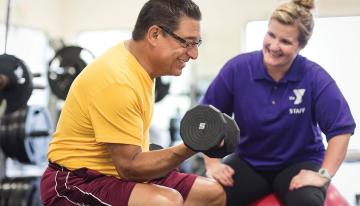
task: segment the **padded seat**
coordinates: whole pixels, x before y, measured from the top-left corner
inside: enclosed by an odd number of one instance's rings
[[[330,184],[330,185],[327,191],[327,194],[325,202],[325,206],[349,206],[349,204],[345,198],[341,195],[335,187],[334,185]],[[272,193],[258,200],[251,204],[249,205],[252,206],[283,206],[283,205],[274,193]]]

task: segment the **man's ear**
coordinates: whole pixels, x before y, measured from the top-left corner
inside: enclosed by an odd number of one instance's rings
[[[152,33],[153,38],[157,39],[158,35],[158,32],[153,32],[155,33]]]
[[[158,41],[157,42],[160,31],[160,28],[158,26],[154,25],[152,26],[148,29],[147,36],[148,41],[153,45],[156,45]]]

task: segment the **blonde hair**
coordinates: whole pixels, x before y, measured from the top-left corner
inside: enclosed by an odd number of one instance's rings
[[[292,0],[292,2],[285,3],[276,8],[272,14],[270,19],[276,20],[282,24],[291,25],[297,25],[299,30],[299,34],[298,41],[301,46],[306,46],[306,45],[312,34],[314,25],[314,20],[311,11],[314,7],[314,0]]]

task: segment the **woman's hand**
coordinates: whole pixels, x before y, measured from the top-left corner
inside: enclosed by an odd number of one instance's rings
[[[330,181],[328,178],[320,176],[317,172],[309,170],[305,170],[303,169],[295,176],[292,179],[289,186],[289,190],[293,190],[298,189],[305,186],[309,186],[322,187],[326,185]]]
[[[217,159],[210,159],[210,158],[206,160],[206,176],[214,179],[224,186],[233,186],[233,182],[234,182],[232,177],[234,174],[235,173],[233,169],[229,166],[222,163]]]

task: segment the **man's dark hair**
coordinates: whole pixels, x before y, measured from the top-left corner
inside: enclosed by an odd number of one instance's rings
[[[144,38],[147,31],[152,25],[160,25],[165,27],[171,31],[175,31],[177,28],[179,23],[179,19],[184,16],[189,17],[196,20],[201,20],[201,13],[199,7],[191,0],[149,0],[142,8],[137,19],[134,29],[132,33],[132,37],[135,41],[140,40]]]

